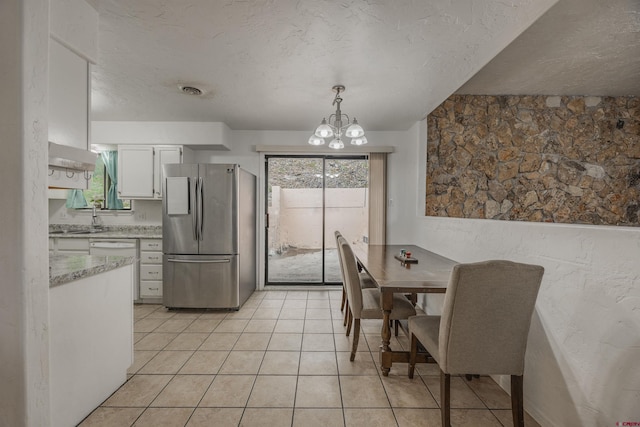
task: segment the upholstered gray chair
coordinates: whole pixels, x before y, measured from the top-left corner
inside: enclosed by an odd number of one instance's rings
[[[459,264],[454,267],[445,296],[442,316],[414,316],[409,319],[409,329],[411,336],[411,351],[408,377],[413,378],[418,340],[440,366],[442,427],[450,427],[450,375],[466,374],[495,375],[511,375],[512,418],[515,427],[524,427],[523,389],[524,358],[531,319],[544,270],[542,266],[495,260],[469,264]]]
[[[347,302],[347,296],[345,280],[344,278],[345,276],[344,270],[342,262],[342,258],[340,255],[341,250],[338,239],[343,236],[337,229],[334,233],[336,241],[336,245],[338,254],[338,258],[341,272],[341,276],[343,279],[342,293],[341,306],[341,311],[343,311],[345,307],[348,303]],[[344,324],[346,325],[346,316]]]
[[[341,250],[338,240],[342,235],[340,231],[336,230],[334,233],[335,235],[338,254],[338,258],[341,272],[341,276],[343,280],[342,294],[341,307],[341,311],[343,311],[346,305],[347,309],[345,315],[343,325],[346,326],[348,321],[348,302],[346,288],[346,282],[344,269],[342,261]],[[373,288],[377,287],[374,281],[364,272],[360,272],[360,283],[363,288]]]
[[[360,319],[383,319],[383,314],[381,304],[381,291],[377,288],[362,288],[358,271],[357,262],[352,250],[347,241],[342,237],[338,237],[338,241],[344,272],[348,303],[348,315],[350,319],[347,326],[347,335],[349,335],[351,326],[353,320],[354,330],[352,349],[350,359],[352,362],[355,358],[358,345],[360,330]],[[402,295],[394,295],[393,304],[393,308],[390,315],[391,321],[405,319],[416,314],[415,309],[411,302]]]

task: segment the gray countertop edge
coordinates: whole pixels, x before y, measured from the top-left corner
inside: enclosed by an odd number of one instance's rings
[[[137,261],[137,257],[115,256],[83,255],[61,255],[59,256],[51,256],[49,266],[50,274],[50,278],[49,282],[50,288],[65,284],[77,280],[89,277],[106,272],[128,265],[132,264]]]
[[[49,226],[49,237],[54,238],[91,239],[162,239],[162,226],[155,225],[147,226],[117,225],[110,225],[98,228],[85,225],[71,224],[53,224]]]
[[[49,233],[49,238],[65,238],[78,239],[82,238],[87,239],[162,239],[162,234],[152,233],[131,232],[113,231],[104,231],[106,232],[90,233]]]

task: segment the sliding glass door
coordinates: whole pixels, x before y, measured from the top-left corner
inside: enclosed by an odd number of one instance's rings
[[[368,160],[363,156],[266,156],[267,193],[266,198],[267,225],[266,236],[266,285],[297,284],[308,285],[336,284],[342,282],[337,254],[334,232],[338,229],[351,242],[361,241],[367,233],[368,225]]]

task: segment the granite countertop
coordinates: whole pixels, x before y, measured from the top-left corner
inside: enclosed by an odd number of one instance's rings
[[[116,256],[80,255],[60,255],[58,256],[50,256],[49,268],[50,282],[50,287],[61,285],[69,282],[88,277],[115,269],[136,262],[136,257]]]
[[[97,230],[87,226],[62,225],[58,224],[49,226],[49,237],[78,238],[101,238],[128,239],[137,238],[162,239],[162,226],[107,226]]]

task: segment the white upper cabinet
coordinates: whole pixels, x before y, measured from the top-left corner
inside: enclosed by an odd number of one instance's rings
[[[62,145],[88,150],[90,145],[90,68],[97,57],[98,23],[99,19],[98,12],[84,0],[50,0],[49,72],[49,88],[48,125],[49,141]],[[89,184],[88,175],[80,171],[71,171],[49,168],[48,187],[87,189]]]
[[[59,144],[71,146],[82,149],[88,149],[89,98],[89,65],[87,61],[53,39],[50,39],[49,76],[49,140]]]
[[[125,145],[119,145],[118,150],[118,197],[122,199],[162,199],[162,165],[168,163],[182,163],[182,146]]]
[[[162,165],[169,163],[182,163],[182,147],[174,146],[168,146],[162,147],[155,147],[154,166],[154,198],[162,198],[163,170]]]
[[[118,197],[135,199],[138,198],[153,198],[154,194],[154,165],[153,146],[136,145],[130,146],[118,146]]]

